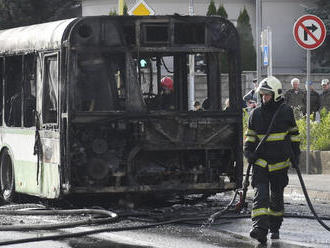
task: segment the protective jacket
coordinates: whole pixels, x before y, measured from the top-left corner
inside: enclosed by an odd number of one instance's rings
[[[268,167],[268,171],[271,172],[287,169],[291,164],[290,159],[294,159],[298,157],[300,153],[299,144],[299,134],[292,108],[286,104],[284,104],[282,99],[278,102],[274,102],[265,105],[263,104],[252,112],[249,118],[248,129],[246,133],[246,138],[244,146],[244,151],[246,158],[253,154],[256,147],[259,142],[266,133],[272,119],[272,118],[278,107],[281,107],[280,111],[277,115],[269,136],[257,153],[257,159],[255,162],[256,165],[264,168]]]
[[[327,91],[322,92],[320,96],[320,109],[325,108],[329,111],[330,111],[330,90],[325,90]]]

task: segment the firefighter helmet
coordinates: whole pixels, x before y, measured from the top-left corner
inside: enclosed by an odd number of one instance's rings
[[[325,85],[329,84],[329,79],[322,79],[321,84],[322,86]]]
[[[163,77],[161,80],[161,86],[164,88],[171,90],[173,90],[173,80],[169,77]]]
[[[257,92],[259,92],[259,94],[273,94],[274,100],[276,102],[277,102],[281,99],[283,95],[282,86],[281,82],[275,77],[273,76],[269,76],[261,81],[257,89]]]

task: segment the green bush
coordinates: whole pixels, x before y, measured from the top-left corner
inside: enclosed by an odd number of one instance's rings
[[[326,150],[330,150],[330,112],[327,112],[326,109],[322,109],[320,113],[321,118],[320,122],[317,122],[313,120],[312,116],[311,115],[310,130],[310,150],[319,150],[323,151]],[[306,117],[304,117],[297,120],[297,125],[299,129],[301,141],[301,148],[302,150],[306,150],[307,144],[307,136],[306,121]]]
[[[319,123],[314,120],[311,114],[310,129],[310,150],[314,150],[329,151],[330,149],[330,112],[327,112],[326,109],[322,109],[320,113],[321,119]],[[294,110],[294,112],[297,124],[300,134],[301,145],[300,146],[302,150],[306,150],[307,144],[306,116],[303,116],[299,110],[299,109]],[[245,139],[245,133],[247,129],[248,119],[249,115],[245,109],[243,111],[243,136]]]

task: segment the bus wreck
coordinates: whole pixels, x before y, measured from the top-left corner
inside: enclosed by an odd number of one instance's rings
[[[213,193],[236,189],[242,185],[242,130],[241,87],[238,33],[230,22],[219,17],[153,16],[138,17],[130,16],[100,16],[78,18],[0,31],[0,55],[2,87],[1,154],[1,190],[3,198],[10,201],[17,192],[48,198],[58,198],[63,195],[75,193],[123,193],[144,192]],[[189,84],[189,54],[203,56],[206,66],[205,84],[195,81],[195,85]],[[224,87],[220,71],[221,67],[220,60],[224,54],[229,67],[228,84]],[[202,111],[193,111],[188,102],[199,97],[207,103]],[[162,79],[167,75],[170,88],[167,106],[161,103],[164,93]],[[12,117],[13,102],[9,101],[16,92],[20,92],[19,113]],[[227,96],[231,107],[225,111],[221,107]],[[27,90],[33,97],[27,102]],[[192,100],[190,94],[191,87],[195,88]],[[27,118],[34,116],[28,125]],[[17,123],[9,120],[17,118]],[[16,71],[10,71],[14,66]]]

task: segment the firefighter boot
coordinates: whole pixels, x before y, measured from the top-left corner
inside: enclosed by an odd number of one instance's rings
[[[279,232],[277,231],[273,232],[271,232],[271,236],[269,237],[273,240],[275,240],[279,239]]]
[[[257,240],[261,243],[262,243],[262,244],[267,242],[267,230],[262,229],[257,227],[253,228],[250,232],[250,237]]]

